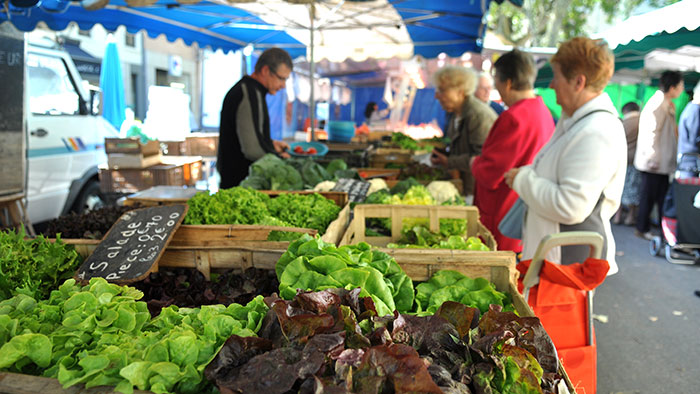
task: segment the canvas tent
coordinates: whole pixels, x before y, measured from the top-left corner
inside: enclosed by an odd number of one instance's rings
[[[0,23],[9,22],[22,31],[32,31],[38,22],[43,22],[53,30],[64,30],[70,22],[76,22],[84,31],[99,23],[111,31],[122,25],[131,33],[144,29],[151,38],[164,34],[171,42],[180,37],[187,45],[197,42],[199,46],[227,51],[248,47],[259,49],[275,46],[284,48],[294,57],[307,55],[312,64],[317,57],[312,55],[314,48],[318,47],[326,56],[353,57],[362,51],[364,57],[390,57],[396,55],[404,58],[419,55],[430,58],[444,52],[455,57],[465,52],[480,52],[485,31],[485,15],[492,0],[451,1],[447,0],[422,1],[418,0],[331,0],[325,1],[303,0],[260,0],[250,3],[220,0],[197,1],[187,0],[85,0],[79,2],[56,0],[40,2],[28,8],[19,8],[12,5],[18,1],[8,0],[7,12],[0,14]],[[49,5],[62,4],[60,9],[48,9]],[[313,79],[316,75],[312,66],[310,74]],[[89,12],[85,7],[100,8]],[[517,5],[520,0],[509,0]]]
[[[668,69],[683,71],[686,77],[686,84],[692,86],[697,82],[700,69],[700,21],[697,17],[698,0],[685,0],[641,15],[633,16],[595,37],[605,39],[615,55],[615,74],[611,82],[620,84],[643,83],[655,85],[656,79],[661,72]],[[536,87],[547,87],[552,77],[551,68],[548,64],[539,71],[536,83]]]

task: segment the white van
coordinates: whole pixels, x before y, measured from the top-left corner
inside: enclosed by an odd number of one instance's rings
[[[79,211],[101,205],[104,199],[99,189],[98,166],[107,161],[104,146],[104,137],[118,137],[119,132],[99,114],[97,102],[98,96],[88,91],[68,53],[49,39],[33,40],[27,36],[26,68],[26,102],[28,143],[27,162],[27,212],[32,224],[55,218],[72,210]]]

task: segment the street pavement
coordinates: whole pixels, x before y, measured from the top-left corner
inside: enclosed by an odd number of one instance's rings
[[[598,379],[597,392],[601,394],[624,394],[651,393],[700,394],[700,298],[693,293],[700,288],[700,265],[687,266],[670,264],[662,257],[650,256],[648,242],[633,235],[633,227],[612,225],[617,247],[619,273],[608,278],[596,291],[594,299],[594,314],[607,316],[608,322],[595,321],[598,360],[597,375]]]

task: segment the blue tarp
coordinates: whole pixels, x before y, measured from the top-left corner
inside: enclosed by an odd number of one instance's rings
[[[250,43],[261,49],[270,46],[284,46],[293,57],[306,55],[305,46],[284,32],[273,27],[248,12],[230,6],[220,5],[207,1],[189,5],[181,4],[173,0],[159,0],[151,7],[127,7],[125,0],[112,0],[105,8],[94,11],[85,10],[78,2],[72,2],[65,13],[49,13],[38,7],[26,9],[26,15],[14,13],[0,13],[0,23],[9,21],[21,31],[33,31],[39,21],[45,22],[50,29],[58,31],[66,29],[70,22],[76,22],[82,30],[88,30],[96,24],[100,24],[110,32],[123,25],[132,34],[144,29],[150,37],[154,38],[164,34],[171,43],[180,37],[188,46],[197,41],[199,46],[227,51],[240,49]]]

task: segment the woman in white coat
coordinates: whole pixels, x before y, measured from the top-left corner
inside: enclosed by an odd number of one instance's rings
[[[603,90],[614,72],[614,58],[607,46],[597,41],[582,37],[577,37],[562,44],[550,61],[554,74],[550,87],[555,90],[557,103],[562,107],[562,115],[551,139],[537,155],[532,165],[511,169],[505,175],[506,181],[518,194],[527,206],[523,227],[523,259],[532,258],[539,243],[547,235],[567,231],[596,231],[605,238],[603,258],[608,260],[610,267],[609,275],[618,271],[615,261],[615,243],[611,232],[610,219],[618,209],[624,184],[627,160],[627,149],[625,133],[614,106],[609,97]],[[551,251],[546,257],[549,261],[564,264],[584,261],[589,251],[588,247],[578,246],[565,246]]]

